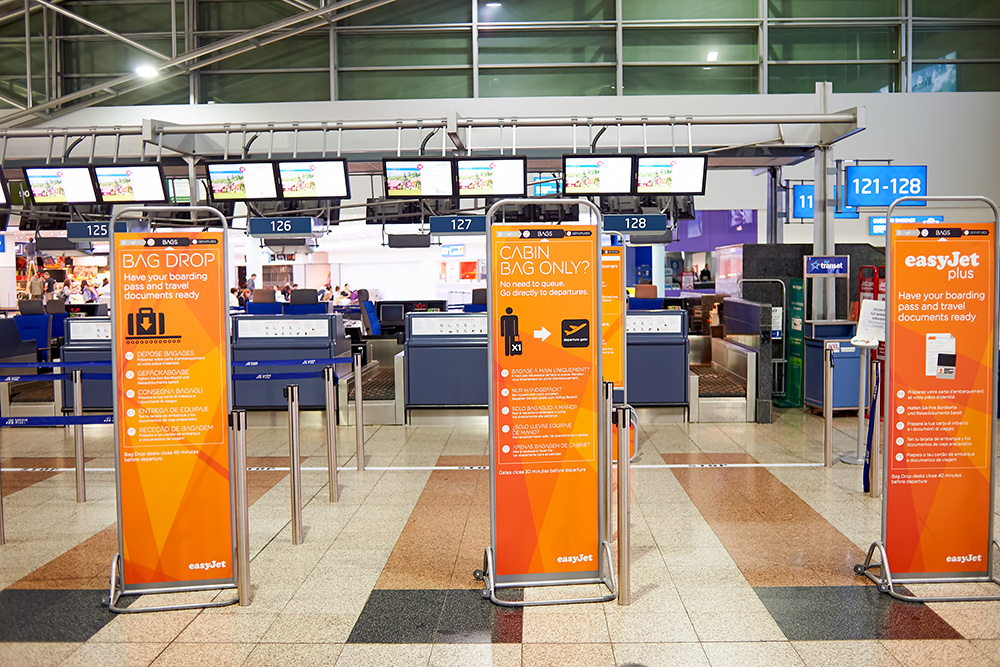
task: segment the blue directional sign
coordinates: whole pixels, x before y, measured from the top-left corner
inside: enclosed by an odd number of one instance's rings
[[[430,216],[429,221],[431,235],[454,235],[485,234],[486,230],[486,216]]]
[[[814,185],[799,184],[793,186],[793,217],[800,219],[814,219]],[[855,219],[859,218],[859,212],[853,207],[842,205],[843,211],[835,211],[834,215],[835,219]],[[834,185],[834,196],[836,197],[837,189]]]
[[[935,224],[944,222],[944,216],[892,216],[893,223],[918,223],[925,224],[930,223]],[[886,231],[886,220],[885,216],[871,216],[869,219],[870,235],[885,235]]]
[[[805,258],[805,276],[849,276],[849,256],[845,255],[837,256],[815,256],[807,255]]]
[[[255,238],[304,238],[322,235],[323,222],[320,218],[304,217],[254,218],[250,218],[248,222],[248,234]]]
[[[846,167],[846,204],[856,207],[867,206],[886,207],[899,197],[927,194],[927,166],[863,165]],[[913,201],[900,204],[907,206],[924,206],[927,202]]]
[[[661,234],[667,230],[668,216],[664,214],[610,214],[604,216],[603,223],[604,232],[612,231],[630,235],[646,233]]]
[[[109,221],[94,221],[88,222],[70,221],[66,223],[67,238],[71,241],[77,242],[96,241],[104,241],[108,240],[108,235]],[[122,220],[118,220],[115,225],[115,232],[126,232],[126,223]]]

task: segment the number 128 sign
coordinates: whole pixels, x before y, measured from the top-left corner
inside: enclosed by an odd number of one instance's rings
[[[850,166],[846,168],[846,181],[845,202],[848,206],[857,207],[865,206],[886,207],[901,196],[927,195],[927,166],[873,165],[871,166]],[[902,206],[924,206],[926,202],[913,201],[900,204]]]

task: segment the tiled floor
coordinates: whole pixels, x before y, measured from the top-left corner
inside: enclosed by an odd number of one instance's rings
[[[837,463],[833,468],[777,466],[821,460],[822,421],[800,410],[779,410],[774,425],[641,425],[633,479],[631,605],[603,604],[516,608],[497,607],[482,598],[472,571],[480,567],[489,536],[489,477],[485,426],[369,427],[366,431],[367,464],[389,470],[354,471],[354,429],[340,428],[341,500],[331,505],[326,486],[324,428],[314,415],[304,415],[302,434],[305,543],[291,545],[287,472],[273,469],[287,466],[287,429],[280,417],[251,414],[249,439],[253,602],[250,606],[113,616],[101,604],[116,543],[114,476],[111,433],[107,427],[87,427],[88,503],[75,504],[73,473],[37,469],[68,467],[72,460],[72,433],[60,429],[0,430],[7,545],[0,547],[0,667],[42,665],[371,665],[498,666],[707,665],[1000,665],[1000,603],[904,604],[883,597],[851,570],[880,530],[880,503],[861,494],[861,469]],[[837,419],[837,451],[853,450],[854,420]],[[170,602],[203,601],[233,593],[170,595]],[[550,590],[507,591],[515,599],[543,599]],[[139,607],[164,603],[148,596],[125,601]],[[575,587],[580,595],[598,594],[598,586]],[[760,462],[768,467],[715,467]]]

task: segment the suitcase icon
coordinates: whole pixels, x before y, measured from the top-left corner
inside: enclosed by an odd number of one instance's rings
[[[144,307],[139,309],[138,313],[130,313],[127,318],[128,332],[128,336],[151,336],[162,335],[164,332],[164,314],[155,312],[152,308]]]

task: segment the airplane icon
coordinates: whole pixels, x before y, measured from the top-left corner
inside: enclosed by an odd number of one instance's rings
[[[564,331],[564,336],[570,336],[576,333],[586,327],[588,323],[586,322],[576,325],[572,325]]]

